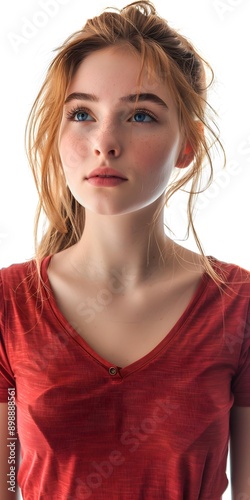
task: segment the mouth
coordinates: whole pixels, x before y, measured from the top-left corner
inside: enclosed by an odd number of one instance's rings
[[[127,180],[127,178],[122,174],[120,172],[110,168],[106,167],[101,167],[103,168],[99,168],[92,171],[87,178],[87,180],[89,180],[95,178],[106,179],[110,179],[115,178],[113,179]]]
[[[126,180],[124,179],[123,178],[116,175],[97,175],[95,176],[91,176],[90,178],[96,177],[97,178],[116,178]]]
[[[93,174],[93,173],[87,178],[87,182],[91,185],[95,187],[104,188],[113,188],[122,184],[126,183],[127,179],[123,177],[120,176],[119,173],[115,174],[111,174],[97,173]]]

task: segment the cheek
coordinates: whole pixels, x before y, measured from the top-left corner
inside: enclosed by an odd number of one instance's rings
[[[59,141],[59,151],[62,163],[65,170],[74,169],[81,165],[83,163],[79,163],[82,159],[86,158],[88,150],[88,145],[86,139],[82,137],[80,138],[72,134],[66,133],[61,133]]]
[[[147,141],[143,141],[136,145],[134,158],[138,169],[148,173],[152,172],[161,176],[165,173],[168,175],[168,170],[173,168],[175,164],[176,158],[178,155],[178,139],[172,140],[168,140],[165,135],[162,137],[160,135],[153,137],[151,136]]]

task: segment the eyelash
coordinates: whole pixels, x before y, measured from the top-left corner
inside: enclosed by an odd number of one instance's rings
[[[77,108],[74,108],[66,114],[67,119],[71,121],[75,121],[77,122],[79,121],[75,119],[76,114],[79,113],[85,113],[91,116],[90,110],[89,110],[86,108],[81,108],[75,107]],[[157,120],[154,114],[151,112],[147,110],[143,109],[136,109],[133,114],[132,116],[134,116],[137,114],[145,114],[145,115],[150,117],[154,122],[157,122]],[[149,122],[136,122],[139,123],[151,123]]]
[[[154,114],[151,112],[147,110],[143,109],[136,109],[133,114],[134,117],[137,114],[145,114],[145,115],[150,117],[155,122],[157,122],[157,120]],[[141,123],[140,122],[137,122],[137,123]],[[141,122],[142,123],[143,123],[145,122]]]
[[[66,114],[67,119],[73,121],[77,121],[79,120],[75,120],[75,115],[78,113],[83,113],[90,114],[90,111],[88,109],[84,108],[80,108],[76,107],[78,108],[74,108]]]

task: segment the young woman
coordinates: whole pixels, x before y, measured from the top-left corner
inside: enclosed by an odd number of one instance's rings
[[[241,268],[204,255],[197,237],[199,252],[192,252],[176,244],[164,231],[164,206],[172,194],[185,185],[191,186],[188,210],[189,226],[193,228],[192,211],[193,198],[200,187],[201,172],[206,158],[211,171],[210,147],[217,138],[206,118],[206,64],[187,40],[167,25],[149,2],[135,2],[118,12],[108,11],[88,21],[84,28],[70,37],[60,49],[50,67],[29,119],[28,150],[40,198],[36,229],[43,211],[48,220],[34,260],[1,270],[1,335],[0,358],[1,386],[1,500],[14,499],[14,483],[17,472],[17,443],[21,442],[21,457],[18,478],[24,500],[75,500],[79,499],[148,500],[220,500],[227,486],[226,467],[229,439],[231,435],[232,496],[237,500],[250,499],[250,370],[249,273]],[[16,407],[17,423],[12,416]]]

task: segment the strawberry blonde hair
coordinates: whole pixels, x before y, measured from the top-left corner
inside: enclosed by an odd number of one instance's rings
[[[213,175],[213,167],[210,151],[213,144],[218,143],[224,152],[218,137],[218,130],[211,125],[207,117],[207,110],[211,110],[206,101],[206,90],[213,80],[213,71],[202,58],[188,40],[168,25],[167,21],[159,16],[150,1],[136,1],[121,9],[105,10],[101,15],[88,20],[83,28],[69,37],[59,49],[56,56],[50,65],[45,80],[32,108],[28,119],[26,132],[28,157],[30,162],[39,196],[35,225],[35,250],[37,263],[43,258],[67,248],[79,241],[84,229],[85,210],[74,198],[66,184],[58,148],[58,136],[67,89],[80,64],[89,54],[104,48],[126,44],[141,57],[141,73],[145,67],[152,80],[157,79],[166,82],[177,105],[180,123],[186,139],[192,147],[194,158],[190,166],[184,169],[176,169],[178,175],[170,182],[166,192],[166,205],[174,193],[188,184],[189,188],[189,197],[187,205],[188,224],[187,233],[192,229],[197,245],[203,258],[205,269],[216,282],[221,281],[205,255],[194,227],[193,218],[194,202],[198,193],[211,183]],[[202,172],[206,158],[209,170],[208,180],[205,187],[201,187]],[[38,241],[38,230],[42,214],[46,216],[46,222],[41,240]],[[206,73],[209,69],[211,76],[210,83],[206,84]]]

